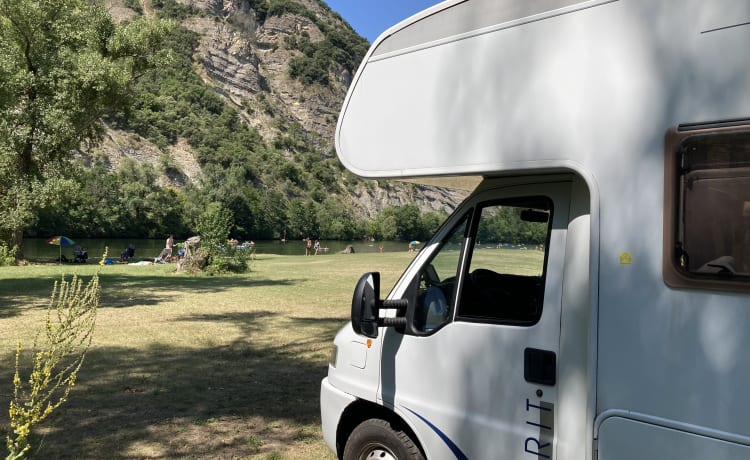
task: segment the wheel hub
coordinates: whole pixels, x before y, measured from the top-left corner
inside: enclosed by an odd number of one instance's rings
[[[386,449],[381,446],[376,447],[369,448],[360,459],[364,460],[398,460],[392,453],[390,450]]]

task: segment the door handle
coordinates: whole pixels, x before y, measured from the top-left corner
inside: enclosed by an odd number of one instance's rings
[[[550,386],[556,385],[556,355],[553,351],[530,348],[524,349],[524,377],[527,382]]]

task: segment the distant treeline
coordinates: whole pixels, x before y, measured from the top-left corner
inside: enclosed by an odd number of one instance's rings
[[[157,170],[152,166],[125,159],[116,174],[108,173],[103,163],[99,162],[89,169],[77,164],[76,173],[80,187],[73,195],[65,198],[62,206],[42,211],[36,225],[27,230],[27,236],[42,237],[59,234],[81,238],[122,237],[161,238],[170,233],[185,238],[196,233],[202,219],[206,219],[208,211],[218,206],[231,215],[230,236],[241,240],[316,237],[330,239],[349,240],[368,235],[380,240],[394,240],[427,239],[447,217],[447,213],[422,213],[415,204],[385,208],[375,219],[356,219],[350,209],[333,196],[318,201],[300,198],[286,198],[279,191],[265,190],[259,191],[241,177],[228,174],[210,186],[189,185],[182,189],[157,186]]]

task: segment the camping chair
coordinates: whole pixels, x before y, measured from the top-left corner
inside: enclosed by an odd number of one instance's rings
[[[123,262],[127,261],[133,258],[134,257],[135,249],[136,248],[134,244],[130,244],[121,254],[120,261]]]
[[[88,256],[88,254],[85,248],[83,248],[79,245],[76,245],[73,251],[74,258],[73,262],[76,263],[86,263]]]
[[[155,264],[156,263],[167,263],[171,261],[172,254],[172,250],[168,248],[163,248],[161,252],[158,257],[154,259]]]

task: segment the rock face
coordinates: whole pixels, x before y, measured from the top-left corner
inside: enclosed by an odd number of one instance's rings
[[[289,62],[303,53],[289,44],[289,40],[303,38],[314,44],[325,40],[326,36],[321,26],[329,30],[350,27],[318,0],[288,0],[295,8],[282,14],[266,15],[261,22],[252,6],[264,3],[260,0],[175,0],[195,13],[181,20],[181,25],[201,36],[196,58],[196,71],[207,85],[214,89],[228,103],[237,107],[245,120],[270,144],[290,126],[300,127],[308,144],[324,158],[334,156],[334,132],[340,108],[357,67],[350,69],[336,63],[329,68],[328,85],[304,84],[290,77]],[[465,193],[426,186],[417,186],[400,182],[379,183],[363,180],[355,189],[350,201],[357,214],[372,217],[384,207],[416,202],[425,211],[450,210],[464,197]],[[141,138],[135,144],[124,142],[122,133],[111,133],[108,137],[122,141],[104,147],[118,151],[110,156],[114,167],[121,156],[139,157],[165,154]],[[186,175],[181,178],[164,178],[176,187],[197,177],[197,163],[189,158],[190,146],[184,141],[166,151]],[[114,4],[111,9],[126,19],[136,14],[154,14],[153,0],[109,0]],[[141,11],[127,10],[134,2],[142,6]]]
[[[313,44],[324,40],[325,35],[314,21],[303,15],[287,13],[267,17],[261,25],[247,0],[183,0],[179,2],[205,12],[203,16],[192,17],[183,22],[184,26],[202,36],[198,52],[202,66],[201,73],[205,82],[215,88],[235,105],[252,109],[252,117],[247,121],[262,134],[266,141],[271,142],[285,123],[296,122],[311,135],[310,140],[325,153],[332,154],[334,128],[340,107],[352,77],[351,73],[342,68],[333,68],[329,86],[305,85],[289,77],[289,61],[302,52],[289,48],[285,41],[289,37],[307,36]],[[332,14],[315,1],[297,0],[305,9],[326,18]],[[338,27],[347,27],[339,19]],[[332,17],[326,21],[337,21]]]

